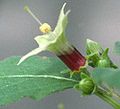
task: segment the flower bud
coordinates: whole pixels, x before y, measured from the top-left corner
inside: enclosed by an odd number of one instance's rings
[[[79,86],[81,90],[82,90],[84,95],[88,95],[94,93],[94,92],[96,88],[96,87],[92,79],[89,78],[85,78],[83,79],[79,82]]]
[[[103,51],[100,45],[96,42],[89,39],[88,38],[86,43],[87,43],[86,47],[86,51],[88,59],[88,64],[93,67],[96,67],[97,63],[100,58],[100,55]]]
[[[86,47],[86,51],[88,55],[92,53],[100,53],[103,52],[103,51],[100,45],[96,42],[89,39],[87,39],[87,40],[86,44],[87,43]],[[99,55],[100,54],[98,54],[98,55]]]
[[[110,62],[104,59],[98,61],[98,65],[96,66],[101,67],[110,67]]]
[[[114,64],[113,63],[110,59],[108,55],[108,53],[109,49],[107,47],[102,54],[101,53],[100,59],[97,64],[97,67],[109,67],[116,68],[118,67]]]
[[[89,39],[87,39],[87,44],[86,51],[88,59],[88,64],[93,67],[109,67],[116,68],[118,67],[114,64],[113,63],[110,59],[108,55],[109,48],[106,48],[104,51],[102,48],[98,43]]]

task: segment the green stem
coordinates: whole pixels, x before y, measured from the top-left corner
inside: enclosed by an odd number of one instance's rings
[[[98,88],[97,89],[95,93],[96,95],[111,105],[113,105],[111,106],[115,108],[113,109],[120,109],[120,104],[117,102],[111,97],[105,93],[102,89]]]

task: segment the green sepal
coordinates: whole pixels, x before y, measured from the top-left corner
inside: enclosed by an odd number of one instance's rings
[[[113,63],[109,57],[108,54],[109,48],[106,48],[100,57],[100,61],[99,59],[97,67],[109,67],[116,68],[118,67],[114,64]]]
[[[79,87],[81,90],[83,94],[83,95],[87,95],[94,94],[92,93],[96,90],[95,89],[96,86],[91,78],[86,78],[82,79],[79,83]]]
[[[103,52],[103,51],[100,45],[96,42],[89,39],[87,39],[86,44],[86,51],[88,59],[88,64],[93,67],[96,67],[97,63],[100,58],[100,54],[104,53]]]
[[[108,58],[108,56],[109,48],[106,48],[103,53],[102,52],[101,58],[105,58],[103,59]]]
[[[98,53],[98,55],[100,51],[101,53],[103,51],[100,45],[96,42],[89,39],[87,39],[86,45],[87,43],[86,50],[87,54],[96,53]]]
[[[100,60],[98,61],[98,65],[96,66],[101,67],[110,67],[110,60],[108,56],[108,54],[109,48],[105,49],[105,50],[100,57]]]
[[[75,84],[73,88],[79,91],[80,89],[79,84]]]
[[[98,61],[98,63],[97,67],[110,67],[110,63],[106,60],[104,59],[102,59]]]
[[[96,90],[96,84],[95,86],[93,79],[92,81],[92,77],[91,79],[87,74],[83,73],[80,74],[81,80],[78,85],[77,83],[74,87],[76,90],[81,91],[83,96],[93,94]]]
[[[89,78],[90,77],[86,74],[82,72],[81,73],[80,75],[81,79]]]
[[[93,67],[109,67],[116,68],[118,67],[114,64],[113,63],[109,57],[108,54],[109,48],[106,48],[104,51],[102,48],[98,43],[89,39],[87,39],[87,43],[86,50],[87,56],[86,56],[88,61],[88,65],[92,66]]]

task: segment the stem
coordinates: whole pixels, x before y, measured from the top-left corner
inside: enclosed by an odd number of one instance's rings
[[[115,108],[113,109],[120,109],[120,104],[117,102],[111,97],[105,93],[102,89],[98,88],[97,89],[95,93],[96,95],[111,105],[113,105],[111,106]]]

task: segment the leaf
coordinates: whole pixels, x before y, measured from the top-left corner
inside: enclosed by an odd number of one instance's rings
[[[4,60],[0,62],[0,104],[2,105],[10,103],[18,100],[22,98],[23,97],[31,97],[35,99],[41,99],[50,94],[55,92],[63,90],[68,88],[72,88],[77,82],[76,80],[65,77],[60,72],[68,68],[60,61],[56,58],[40,57],[36,56],[30,58],[21,64],[22,65],[17,66],[17,62],[19,61],[20,57],[11,57]]]
[[[91,73],[94,80],[98,85],[104,84],[107,85],[112,88],[120,89],[120,69],[106,68],[96,68],[95,71],[94,69],[92,73]]]
[[[114,52],[119,55],[120,55],[120,41],[117,41],[114,46]]]

